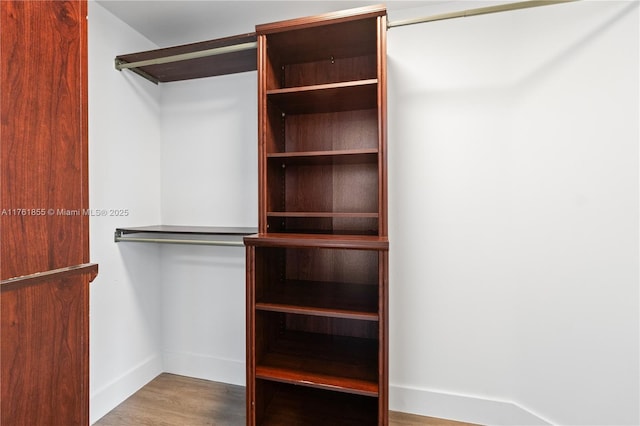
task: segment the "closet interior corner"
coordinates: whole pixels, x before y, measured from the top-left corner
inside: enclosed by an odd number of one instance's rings
[[[116,229],[114,241],[209,245],[246,246],[246,361],[247,425],[316,424],[388,424],[388,269],[386,139],[386,9],[380,5],[255,26],[255,33],[116,57],[116,68],[130,70],[156,83],[258,70],[258,228],[199,227],[158,225]]]

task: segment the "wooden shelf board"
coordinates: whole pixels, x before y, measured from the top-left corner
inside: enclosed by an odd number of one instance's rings
[[[321,316],[336,318],[341,318],[374,321],[378,321],[378,315],[370,313],[343,309],[316,307],[301,306],[290,304],[282,304],[261,302],[263,303],[256,303],[256,310],[298,314],[302,315]]]
[[[296,370],[283,368],[256,366],[256,378],[310,387],[315,388],[376,397],[378,396],[378,388],[377,383],[363,380],[351,379],[347,379],[337,376],[301,372]]]
[[[377,163],[378,149],[354,149],[352,150],[320,151],[294,152],[273,153],[267,154],[267,158],[272,161],[277,161],[287,165],[296,164],[308,165],[321,164],[344,164],[367,163]]]
[[[254,234],[243,238],[246,245],[272,247],[283,247],[300,248],[307,247],[330,248],[357,249],[368,250],[389,250],[389,242],[387,237],[366,235],[346,235],[312,234],[277,233],[265,233],[261,234]]]
[[[296,332],[288,331],[270,344],[270,350],[257,361],[255,377],[265,379],[317,388],[370,396],[378,396],[377,357],[378,343],[369,339],[325,335],[314,333]]]
[[[3,292],[21,287],[44,283],[48,283],[68,278],[68,277],[78,275],[87,275],[89,283],[97,276],[98,270],[98,264],[90,263],[85,264],[82,264],[28,275],[12,278],[0,281],[0,291]]]
[[[155,65],[151,65],[130,69],[134,72],[137,72],[144,77],[156,82],[169,82],[208,77],[257,70],[257,48],[247,50],[194,59]],[[255,42],[257,38],[254,32],[245,34],[183,45],[117,56],[116,60],[130,63],[188,53],[252,42]]]
[[[345,212],[294,212],[288,211],[286,212],[267,212],[267,217],[279,217],[320,218],[376,218],[379,216],[378,213],[369,213],[359,212],[355,213]]]
[[[320,316],[355,319],[371,321],[378,321],[378,285],[327,282],[315,281],[288,280],[275,292],[269,292],[256,303],[256,309],[268,311]]]
[[[267,99],[274,104],[283,112],[289,114],[303,114],[371,109],[377,107],[377,79],[367,79],[354,81],[281,89],[267,90]]]
[[[377,79],[368,79],[364,80],[360,80],[340,82],[305,86],[276,89],[267,90],[267,96],[273,96],[291,94],[310,94],[327,90],[344,89],[356,88],[363,86],[371,86],[377,84]]]

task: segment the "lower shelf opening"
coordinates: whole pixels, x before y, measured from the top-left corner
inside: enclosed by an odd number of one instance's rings
[[[256,424],[261,425],[308,425],[315,426],[338,425],[343,426],[360,425],[378,425],[378,398],[322,390],[274,382],[267,380],[256,380],[256,390],[259,397],[256,401]]]
[[[316,317],[268,312],[258,312],[257,328],[271,329],[270,338],[257,348],[256,369],[256,377],[280,382],[368,396],[377,396],[379,391],[378,384],[378,342],[376,338],[355,337],[354,335],[374,334],[378,328],[375,322]],[[335,335],[318,332],[327,328],[337,332],[341,330],[352,335]],[[289,326],[277,331],[273,328],[284,323]],[[302,327],[310,331],[299,331]],[[316,328],[315,333],[309,330]]]

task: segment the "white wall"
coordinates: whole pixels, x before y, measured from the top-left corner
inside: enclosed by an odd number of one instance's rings
[[[528,10],[391,29],[388,34],[389,82],[391,350],[391,408],[487,424],[639,424],[638,210],[638,2],[580,2]],[[413,14],[435,14],[437,5]],[[482,6],[468,1],[457,8]]]
[[[178,246],[113,242],[114,228],[160,224],[257,227],[257,78],[255,72],[175,83],[157,86],[127,71],[115,72],[112,59],[119,54],[158,48],[92,0],[89,4],[90,120],[90,207],[97,210],[128,209],[125,217],[92,217],[91,222],[91,259],[100,264],[100,274],[91,287],[91,422],[97,420],[162,371],[239,384],[245,382],[245,262],[243,248]]]
[[[258,215],[257,200],[258,196],[257,185],[257,74],[256,71],[166,84],[162,85],[162,112],[161,116],[162,148],[162,221],[167,224],[202,226],[257,226]]]
[[[187,225],[257,227],[258,200],[257,153],[257,72],[237,74],[162,85],[162,132],[163,136],[162,165],[162,220],[164,224]],[[203,247],[164,245],[161,250],[164,369],[168,372],[243,385],[245,380],[245,255],[243,247]]]
[[[90,217],[91,260],[99,264],[99,274],[90,287],[90,368],[91,422],[95,421],[162,371],[160,291],[159,248],[152,245],[115,244],[113,238],[115,228],[160,223],[160,103],[160,93],[158,87],[128,72],[120,73],[114,70],[113,60],[117,54],[151,49],[157,47],[90,0],[89,5],[89,134],[90,208],[96,210],[107,209],[107,216]],[[128,209],[127,216],[110,216],[110,209]]]

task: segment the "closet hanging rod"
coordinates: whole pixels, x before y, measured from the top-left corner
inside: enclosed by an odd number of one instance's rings
[[[516,10],[543,6],[573,2],[579,0],[531,0],[521,2],[509,3],[500,5],[466,10],[418,18],[388,22],[387,29],[391,28],[416,24],[425,23],[443,20],[474,16]]]
[[[156,243],[182,244],[195,245],[220,246],[234,246],[241,247],[245,245],[242,241],[231,241],[209,240],[201,240],[179,239],[151,238],[127,237],[121,237],[115,236],[115,242],[133,242]]]
[[[200,51],[174,55],[152,59],[133,62],[129,63],[116,58],[115,63],[115,68],[120,71],[124,69],[136,68],[141,67],[168,63],[200,58],[249,50],[257,48],[257,42],[248,42],[239,44],[203,50]]]

